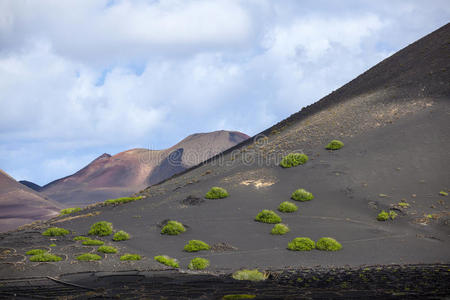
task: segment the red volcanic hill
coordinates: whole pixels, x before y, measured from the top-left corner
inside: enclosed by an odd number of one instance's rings
[[[18,182],[2,170],[0,168],[0,231],[6,231],[14,229],[21,225],[32,222],[36,220],[48,219],[57,215],[61,207],[56,203],[47,197],[33,190]]]
[[[133,149],[122,152],[112,156],[105,153],[97,158],[85,167],[74,174],[52,182],[42,187],[42,193],[66,206],[81,206],[112,198],[130,195],[146,187],[160,182],[172,176],[200,163],[221,152],[247,139],[247,135],[239,132],[225,131],[214,131],[216,132],[194,134],[187,137],[177,144],[167,149],[161,150]]]

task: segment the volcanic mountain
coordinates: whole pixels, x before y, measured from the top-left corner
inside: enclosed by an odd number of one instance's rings
[[[108,286],[107,290],[97,291],[103,296],[122,294],[131,297],[219,299],[226,294],[251,294],[262,299],[307,298],[358,298],[372,296],[390,298],[396,295],[430,297],[443,297],[450,294],[450,229],[449,193],[450,137],[450,24],[443,27],[391,56],[336,91],[256,136],[193,168],[138,193],[144,198],[128,203],[118,204],[104,203],[89,207],[68,217],[59,217],[0,238],[0,247],[15,254],[3,255],[0,273],[2,278],[60,275],[56,279],[89,287]],[[101,262],[80,262],[76,259],[80,253],[97,251],[95,247],[86,248],[79,242],[72,241],[75,235],[87,235],[94,222],[110,221],[114,229],[129,232],[130,240],[115,243],[110,236],[95,237],[118,249],[118,254],[101,255]],[[50,226],[57,226],[72,231],[69,235],[55,238],[51,253],[58,255],[64,260],[54,263],[33,263],[25,258],[25,250],[33,248],[48,248],[49,238],[40,234]],[[308,242],[298,244],[298,251],[288,250],[288,243],[299,237],[307,237],[317,242],[322,237],[334,237],[343,247],[337,251],[320,251]],[[205,273],[196,271],[182,272],[153,260],[158,254],[178,259],[179,269],[186,270],[194,257],[207,258],[210,264]],[[274,225],[254,221],[261,210],[273,210],[291,230],[283,235],[270,234]],[[304,153],[310,158],[305,164],[287,168],[280,167],[280,160],[289,153]],[[184,224],[186,231],[176,235],[162,234],[162,228],[170,219]],[[201,240],[210,245],[206,250],[192,253],[183,250],[189,240]],[[227,189],[228,197],[220,199],[207,199],[206,194],[213,186]],[[313,199],[309,201],[294,201],[292,193],[302,188],[312,193]],[[278,212],[279,204],[286,200],[299,206],[297,211],[289,213]],[[230,273],[243,269],[258,269],[264,273],[247,277]],[[345,144],[340,150],[326,150],[327,143],[336,139]],[[142,260],[130,262],[119,259],[126,253],[139,254]],[[29,293],[30,288],[18,288],[19,283],[10,281],[11,291]],[[262,283],[242,282],[232,278],[267,279]],[[388,213],[388,220],[378,221],[381,211]],[[46,281],[33,285],[41,291]],[[86,291],[78,289],[70,292],[80,295]],[[55,282],[47,294],[53,295]],[[8,291],[5,282],[0,291]],[[274,223],[281,221],[272,217]]]
[[[6,231],[14,229],[21,225],[38,220],[44,220],[56,216],[61,208],[61,206],[47,197],[21,184],[2,170],[0,170],[0,231]]]
[[[74,174],[52,182],[42,187],[41,192],[46,195],[66,206],[82,206],[111,198],[115,198],[132,194],[146,187],[157,183],[200,163],[221,152],[247,139],[247,135],[239,132],[227,131],[214,131],[216,132],[192,134],[170,148],[162,150],[134,149],[122,152],[112,156],[105,153],[97,158],[85,167]]]

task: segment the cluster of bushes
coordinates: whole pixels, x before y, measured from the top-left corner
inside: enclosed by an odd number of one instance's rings
[[[26,254],[30,256],[30,261],[35,262],[57,262],[62,260],[63,259],[59,256],[52,254],[48,253],[47,250],[41,249],[34,249],[27,251]]]
[[[122,197],[113,199],[109,199],[103,202],[106,204],[121,204],[131,202],[142,199],[144,197],[142,196],[139,196],[135,197]]]
[[[378,214],[377,219],[378,221],[382,221],[393,220],[397,217],[397,213],[391,210],[388,212],[387,212],[383,210]]]
[[[342,249],[342,245],[337,241],[333,238],[328,237],[324,237],[320,239],[316,243],[311,239],[307,237],[296,237],[292,241],[288,243],[288,249],[294,251],[310,251],[314,249],[325,251],[337,251]]]
[[[70,208],[62,209],[60,212],[61,215],[65,215],[70,214],[81,211],[81,208],[80,207],[76,207],[74,208]]]

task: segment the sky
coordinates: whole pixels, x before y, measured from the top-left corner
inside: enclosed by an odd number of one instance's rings
[[[327,95],[369,68],[414,41],[446,24],[450,18],[450,6],[447,1],[353,0],[340,1],[254,0],[193,1],[189,0],[129,1],[98,0],[50,1],[0,0],[0,168],[18,180],[29,180],[41,185],[76,172],[104,152],[113,154],[133,148],[165,149],[193,133],[220,130],[237,130],[252,136]]]

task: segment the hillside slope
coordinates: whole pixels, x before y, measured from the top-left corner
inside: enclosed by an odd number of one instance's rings
[[[270,273],[268,281],[280,283],[278,288],[289,287],[306,289],[313,284],[319,289],[335,282],[348,286],[354,283],[345,279],[351,268],[362,268],[357,277],[367,290],[376,290],[395,280],[404,281],[403,272],[391,273],[384,279],[375,272],[392,265],[425,264],[446,264],[444,273],[424,273],[403,284],[405,291],[414,289],[424,282],[434,282],[429,275],[437,276],[435,292],[440,295],[449,295],[448,273],[450,238],[450,221],[449,198],[444,194],[449,191],[450,103],[450,25],[446,25],[390,57],[333,93],[244,143],[232,148],[200,165],[141,192],[143,199],[122,205],[96,205],[76,214],[70,219],[59,218],[3,238],[0,245],[5,248],[15,248],[19,240],[27,236],[27,244],[21,244],[17,251],[23,255],[25,248],[48,244],[48,239],[31,230],[41,231],[54,224],[85,235],[93,223],[99,221],[110,221],[116,230],[124,230],[130,234],[131,239],[119,243],[113,242],[110,237],[100,237],[105,243],[119,247],[119,254],[105,256],[99,264],[78,263],[75,259],[77,253],[84,251],[82,246],[72,241],[73,235],[59,239],[54,253],[64,255],[64,261],[51,265],[24,263],[20,268],[9,266],[0,275],[11,274],[15,276],[72,272],[82,271],[167,270],[166,266],[153,261],[154,255],[167,255],[178,259],[181,269],[186,269],[191,259],[199,256],[210,260],[209,274],[228,274],[242,268],[257,268]],[[344,247],[337,252],[319,251],[288,251],[287,243],[296,237],[308,237],[316,241],[322,237],[334,237]],[[332,272],[337,267],[345,268],[342,274],[327,281],[305,281],[300,277],[277,281],[280,270],[302,270],[305,266]],[[263,209],[275,210],[291,230],[285,235],[271,235],[272,224],[255,222],[256,215]],[[286,169],[279,166],[281,158],[289,152],[304,152],[310,157],[304,165]],[[168,220],[176,220],[186,225],[187,231],[177,236],[161,235],[161,226]],[[193,239],[199,239],[213,246],[211,250],[193,253],[183,251],[184,244]],[[206,192],[215,185],[227,189],[229,197],[215,200],[205,199]],[[314,194],[314,200],[303,202],[291,200],[291,194],[302,187]],[[291,213],[278,213],[277,208],[282,201],[291,201],[299,207],[298,211]],[[142,254],[142,260],[131,263],[118,260],[123,253]],[[377,215],[383,210],[397,212],[395,220],[377,221]],[[325,146],[332,139],[343,140],[344,148],[334,151],[326,150]],[[368,280],[364,270],[367,265],[373,265],[373,282]],[[258,283],[238,291],[256,291],[265,285]],[[214,293],[204,287],[204,295]],[[233,291],[234,285],[229,284],[228,289]],[[142,273],[133,273],[136,279]]]
[[[46,197],[18,182],[11,177],[2,170],[0,170],[0,231],[5,231],[12,230],[22,225],[38,220],[45,220],[58,215],[60,209],[60,205]]]
[[[85,167],[74,174],[52,182],[42,187],[42,193],[67,206],[82,206],[111,198],[130,195],[150,185],[155,184],[203,161],[245,140],[248,136],[239,132],[221,131],[196,134],[189,136],[177,144],[165,150],[131,149],[112,156],[105,153],[97,158]]]

